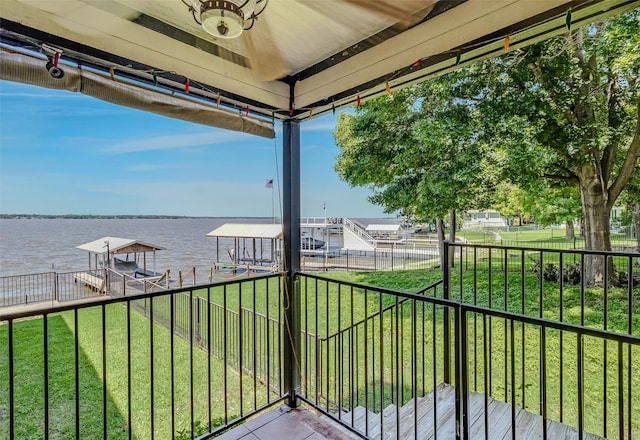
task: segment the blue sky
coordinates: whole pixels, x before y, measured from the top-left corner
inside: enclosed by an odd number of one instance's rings
[[[276,123],[276,141],[202,126],[113,105],[76,93],[52,90],[0,80],[0,214],[79,214],[117,215],[254,216],[270,217],[272,213],[272,192],[264,186],[267,179],[273,179],[276,216],[280,209],[277,192],[281,178],[282,152],[281,123]],[[332,136],[336,117],[328,114],[301,124],[301,210],[303,216],[323,216],[322,204],[326,202],[328,216],[364,217],[389,217],[366,200],[371,191],[363,188],[351,188],[339,179],[333,168],[338,151]]]

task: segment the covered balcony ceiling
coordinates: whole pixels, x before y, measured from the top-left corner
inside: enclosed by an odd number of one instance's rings
[[[184,93],[210,101],[214,105],[266,119],[307,119],[423,80],[469,63],[503,53],[507,36],[510,50],[565,32],[568,15],[574,28],[639,6],[637,0],[270,0],[259,1],[256,11],[265,8],[251,28],[236,39],[213,38],[195,21],[190,6],[193,0],[2,0],[0,11],[2,20],[1,39],[5,48],[34,54],[42,59],[43,70],[47,61],[42,49],[44,44],[59,51],[62,65],[95,69],[116,78],[140,81],[171,92]]]

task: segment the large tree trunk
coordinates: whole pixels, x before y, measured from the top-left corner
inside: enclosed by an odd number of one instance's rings
[[[611,251],[610,228],[610,207],[605,195],[602,185],[597,176],[591,175],[592,178],[586,181],[581,181],[580,188],[581,193],[584,224],[585,248],[588,250],[602,250]],[[605,265],[605,258],[600,256],[587,256],[585,259],[585,284],[592,285],[604,285]],[[613,276],[613,268],[612,261],[610,261],[608,275]]]
[[[575,238],[575,234],[574,223],[572,220],[566,220],[565,236],[567,240],[572,240]]]
[[[632,209],[633,224],[632,228],[635,233],[635,237],[637,241],[637,248],[640,253],[640,201],[631,205]]]
[[[449,239],[451,243],[455,243],[456,239],[457,220],[456,215],[456,210],[454,209],[450,211],[450,230]]]

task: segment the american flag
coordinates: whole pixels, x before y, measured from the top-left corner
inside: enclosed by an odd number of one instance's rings
[[[267,181],[266,179],[265,187],[268,188],[273,188],[273,179],[268,179]]]

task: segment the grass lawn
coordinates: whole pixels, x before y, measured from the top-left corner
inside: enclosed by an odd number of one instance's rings
[[[103,369],[102,328],[102,310],[99,306],[78,311],[80,434],[81,439],[103,438],[103,397],[107,406],[107,434],[109,439],[127,438],[128,413],[127,332],[127,309],[124,305],[114,304],[106,307],[106,369]],[[191,401],[193,401],[194,423],[207,426],[209,406],[208,383],[212,385],[210,405],[212,419],[225,419],[224,379],[227,383],[226,416],[231,420],[242,412],[247,412],[254,408],[253,393],[255,384],[258,406],[266,401],[266,388],[245,375],[241,389],[238,374],[224,367],[223,363],[195,348],[182,339],[175,336],[173,343],[174,416],[176,433],[191,431]],[[131,315],[131,430],[135,439],[149,439],[152,425],[156,438],[171,437],[171,333],[132,310]],[[16,416],[15,420],[16,438],[25,439],[44,437],[44,392],[43,319],[33,319],[14,323],[14,376]],[[75,436],[74,312],[66,312],[48,317],[49,369],[48,379],[49,397],[50,438],[67,438]],[[1,349],[0,357],[0,438],[9,438],[9,386],[7,350]],[[3,324],[0,328],[0,347],[8,347],[8,326]],[[103,393],[103,380],[106,380],[106,394]]]
[[[298,363],[303,372],[302,392],[332,408],[338,403],[363,404],[366,399],[372,409],[411,399],[413,377],[421,395],[443,381],[443,307],[420,302],[382,310],[397,304],[398,299],[391,295],[306,277],[300,283],[303,338]],[[640,376],[622,376],[623,388],[619,390],[618,366],[640,372],[640,347],[619,347],[593,337],[583,337],[584,374],[578,375],[576,335],[548,329],[543,336],[538,326],[515,323],[512,331],[509,321],[471,316],[467,322],[470,339],[470,387],[484,393],[485,382],[490,395],[539,413],[541,402],[541,357],[544,349],[548,417],[577,427],[578,376],[583,380],[586,430],[603,436],[604,391],[606,387],[607,435],[615,437],[619,395],[627,406],[627,387],[630,379],[633,396],[631,415],[626,405],[622,416],[633,421],[634,435],[640,434]],[[633,309],[629,310],[627,290],[613,287],[605,291],[564,286],[561,297],[558,282],[540,282],[535,272],[505,271],[484,261],[476,263],[477,270],[453,271],[453,297],[516,312],[522,312],[551,319],[558,319],[562,299],[563,320],[603,328],[606,305],[608,330],[626,332],[630,316],[634,334],[640,334],[640,291],[634,289]],[[103,367],[101,306],[78,311],[81,438],[103,438],[102,408],[106,402],[108,438],[126,438],[129,415],[127,361],[127,307],[116,304],[105,307],[106,371]],[[210,382],[212,419],[225,418],[224,384],[227,380],[227,415],[231,418],[254,408],[253,393],[256,389],[258,406],[269,398],[265,387],[244,374],[241,387],[238,374],[177,336],[173,340],[175,432],[190,432],[192,398],[195,424],[207,425]],[[152,422],[156,438],[167,437],[171,430],[171,333],[134,311],[130,314],[131,336],[131,429],[135,439],[148,439]],[[17,438],[43,438],[44,400],[43,319],[14,323],[16,428]],[[254,329],[259,329],[258,314],[278,319],[291,302],[279,276],[194,291],[193,297],[207,298],[237,314],[241,307],[252,310],[237,327],[244,330],[245,367],[256,344],[271,341],[271,352],[275,352],[278,325],[256,339]],[[67,312],[49,317],[49,410],[51,438],[64,438],[75,435],[74,313]],[[440,270],[354,273],[323,273],[331,278],[411,292],[415,292],[441,279]],[[0,437],[8,437],[8,352],[0,348]],[[170,317],[170,302],[160,297],[154,300],[154,317]],[[7,347],[7,325],[0,326],[0,347]],[[180,313],[189,313],[189,295]],[[234,318],[228,315],[226,324],[231,327]],[[442,296],[441,285],[435,295]],[[102,390],[106,377],[106,395]]]
[[[548,418],[578,427],[578,390],[577,336],[573,333],[548,329],[543,335],[539,326],[515,323],[512,333],[510,321],[472,316],[467,320],[470,340],[470,386],[483,394],[486,381],[489,394],[496,399],[512,402],[535,413],[541,413],[541,359],[544,351]],[[385,405],[390,403],[389,382],[411,399],[412,358],[417,371],[428,371],[427,377],[417,379],[417,388],[429,390],[442,379],[442,308],[418,305],[416,319],[407,304],[400,308],[399,321],[385,312],[382,319],[378,318],[380,296],[370,291],[368,313],[371,318],[366,333],[361,326],[358,333],[344,333],[337,347],[329,345],[325,350],[330,358],[325,367],[327,377],[319,385],[332,401],[339,398],[338,389],[331,382],[348,382],[353,374],[347,377],[344,372],[350,370],[349,359],[339,347],[350,343],[361,359],[368,358],[375,365],[369,365],[369,379],[347,387],[341,393],[344,400],[354,391],[360,404],[366,391],[376,410],[380,406],[376,402],[383,391]],[[584,356],[583,384],[585,417],[585,428],[588,432],[617,438],[618,404],[621,395],[625,406],[623,416],[626,424],[631,416],[634,436],[640,435],[640,378],[635,372],[640,371],[640,347],[623,345],[620,357],[618,344],[587,335],[582,339]],[[525,296],[521,295],[522,278],[520,270],[505,273],[494,267],[490,275],[487,264],[478,264],[478,271],[453,272],[453,298],[462,297],[465,302],[521,313],[523,305],[526,314],[556,320],[560,317],[560,283],[544,281],[541,290],[538,275],[529,271],[524,272]],[[640,288],[633,291],[633,308],[629,310],[629,294],[627,288],[608,288],[605,299],[603,288],[580,289],[573,286],[562,286],[562,317],[564,321],[603,329],[606,303],[606,330],[627,333],[631,314],[633,334],[640,335]],[[412,292],[438,280],[442,276],[439,272],[407,272],[328,273],[331,278],[368,284]],[[329,335],[336,327],[336,322],[352,322],[349,309],[351,292],[331,284],[325,286],[321,281],[318,295],[321,327],[328,315]],[[363,291],[356,288],[355,322],[364,317]],[[630,414],[627,406],[629,379],[631,384],[633,398]],[[333,304],[325,311],[323,299],[328,289]],[[412,331],[417,334],[419,343],[412,349]],[[623,388],[619,388],[618,365],[621,365]],[[315,317],[315,299],[311,299],[310,316]],[[333,378],[334,371],[342,372],[342,379]],[[399,370],[393,362],[401,358]],[[383,294],[382,303],[386,304],[390,301]],[[380,341],[387,347],[380,353]],[[381,376],[375,368],[384,370]],[[364,376],[364,370],[354,376]]]
[[[461,230],[456,233],[457,236],[461,236],[475,244],[485,244],[500,245],[501,243],[512,246],[539,247],[550,247],[556,249],[564,249],[583,248],[585,245],[584,238],[579,236],[579,231],[576,231],[576,236],[575,240],[566,238],[565,229],[548,228],[531,230],[529,229],[521,229],[517,227],[512,227],[507,231],[496,231],[493,233],[488,231],[470,230]],[[621,234],[611,233],[611,241],[613,246],[638,246],[637,240]]]

